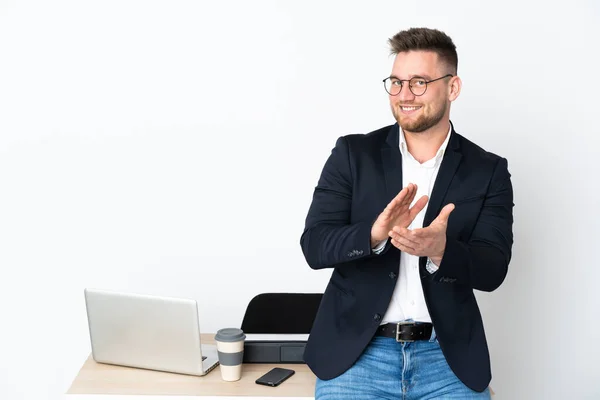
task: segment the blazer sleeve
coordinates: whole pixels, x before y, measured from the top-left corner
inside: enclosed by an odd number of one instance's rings
[[[513,241],[512,227],[513,223],[513,191],[506,159],[500,158],[495,168],[480,214],[468,243],[462,242],[448,236],[445,252],[438,270],[432,279],[447,283],[468,285],[475,289],[485,291],[492,291],[499,287],[507,275]]]
[[[312,202],[305,223],[305,228],[300,240],[302,251],[309,266],[314,269],[337,267],[341,264],[372,256],[370,242],[371,230],[374,220],[351,223],[351,215],[353,183],[348,143],[346,137],[340,137],[325,164],[314,192]]]

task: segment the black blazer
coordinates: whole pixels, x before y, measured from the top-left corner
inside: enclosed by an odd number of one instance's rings
[[[370,249],[370,229],[378,215],[403,187],[401,154],[399,148],[399,126],[395,124],[364,135],[350,135],[339,138],[324,167],[313,197],[300,243],[308,265],[314,269],[333,268],[333,272],[321,302],[305,351],[305,361],[319,378],[327,380],[340,375],[353,365],[371,340],[387,309],[396,283],[401,251],[388,243],[382,253],[375,255]],[[454,131],[454,127],[430,197],[423,226],[428,226],[446,203],[455,203],[455,208],[448,220],[446,250],[438,271],[431,275],[425,268],[426,258],[420,257],[421,281],[426,302],[443,353],[452,370],[465,385],[479,392],[485,390],[491,379],[489,354],[481,315],[472,289],[493,291],[503,282],[511,258],[513,193],[506,159],[485,151]]]

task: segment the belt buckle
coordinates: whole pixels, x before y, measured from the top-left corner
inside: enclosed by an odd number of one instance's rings
[[[402,321],[397,323],[396,324],[396,341],[399,342],[415,342],[415,340],[408,340],[400,339],[400,326],[403,325],[415,325],[414,322],[410,321]]]

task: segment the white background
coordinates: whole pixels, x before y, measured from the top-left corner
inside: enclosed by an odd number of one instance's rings
[[[225,326],[239,326],[246,304],[256,294],[267,291],[322,292],[331,271],[312,271],[305,263],[298,243],[319,173],[338,136],[353,133],[365,133],[394,122],[380,81],[391,72],[387,39],[400,30],[419,25],[445,30],[456,42],[464,91],[451,108],[456,130],[481,146],[508,159],[515,192],[514,254],[506,282],[494,293],[478,293],[491,351],[496,399],[600,399],[598,260],[599,216],[598,118],[600,11],[596,2],[527,2],[387,1],[368,4],[363,1],[163,1],[0,1],[0,397],[4,399],[60,399],[90,351],[83,295],[85,287],[194,298],[200,302],[201,328],[209,332]]]

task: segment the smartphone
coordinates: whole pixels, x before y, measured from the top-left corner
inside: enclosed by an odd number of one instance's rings
[[[290,377],[296,372],[294,370],[276,367],[271,370],[256,380],[256,384],[266,385],[274,387],[277,386]]]

